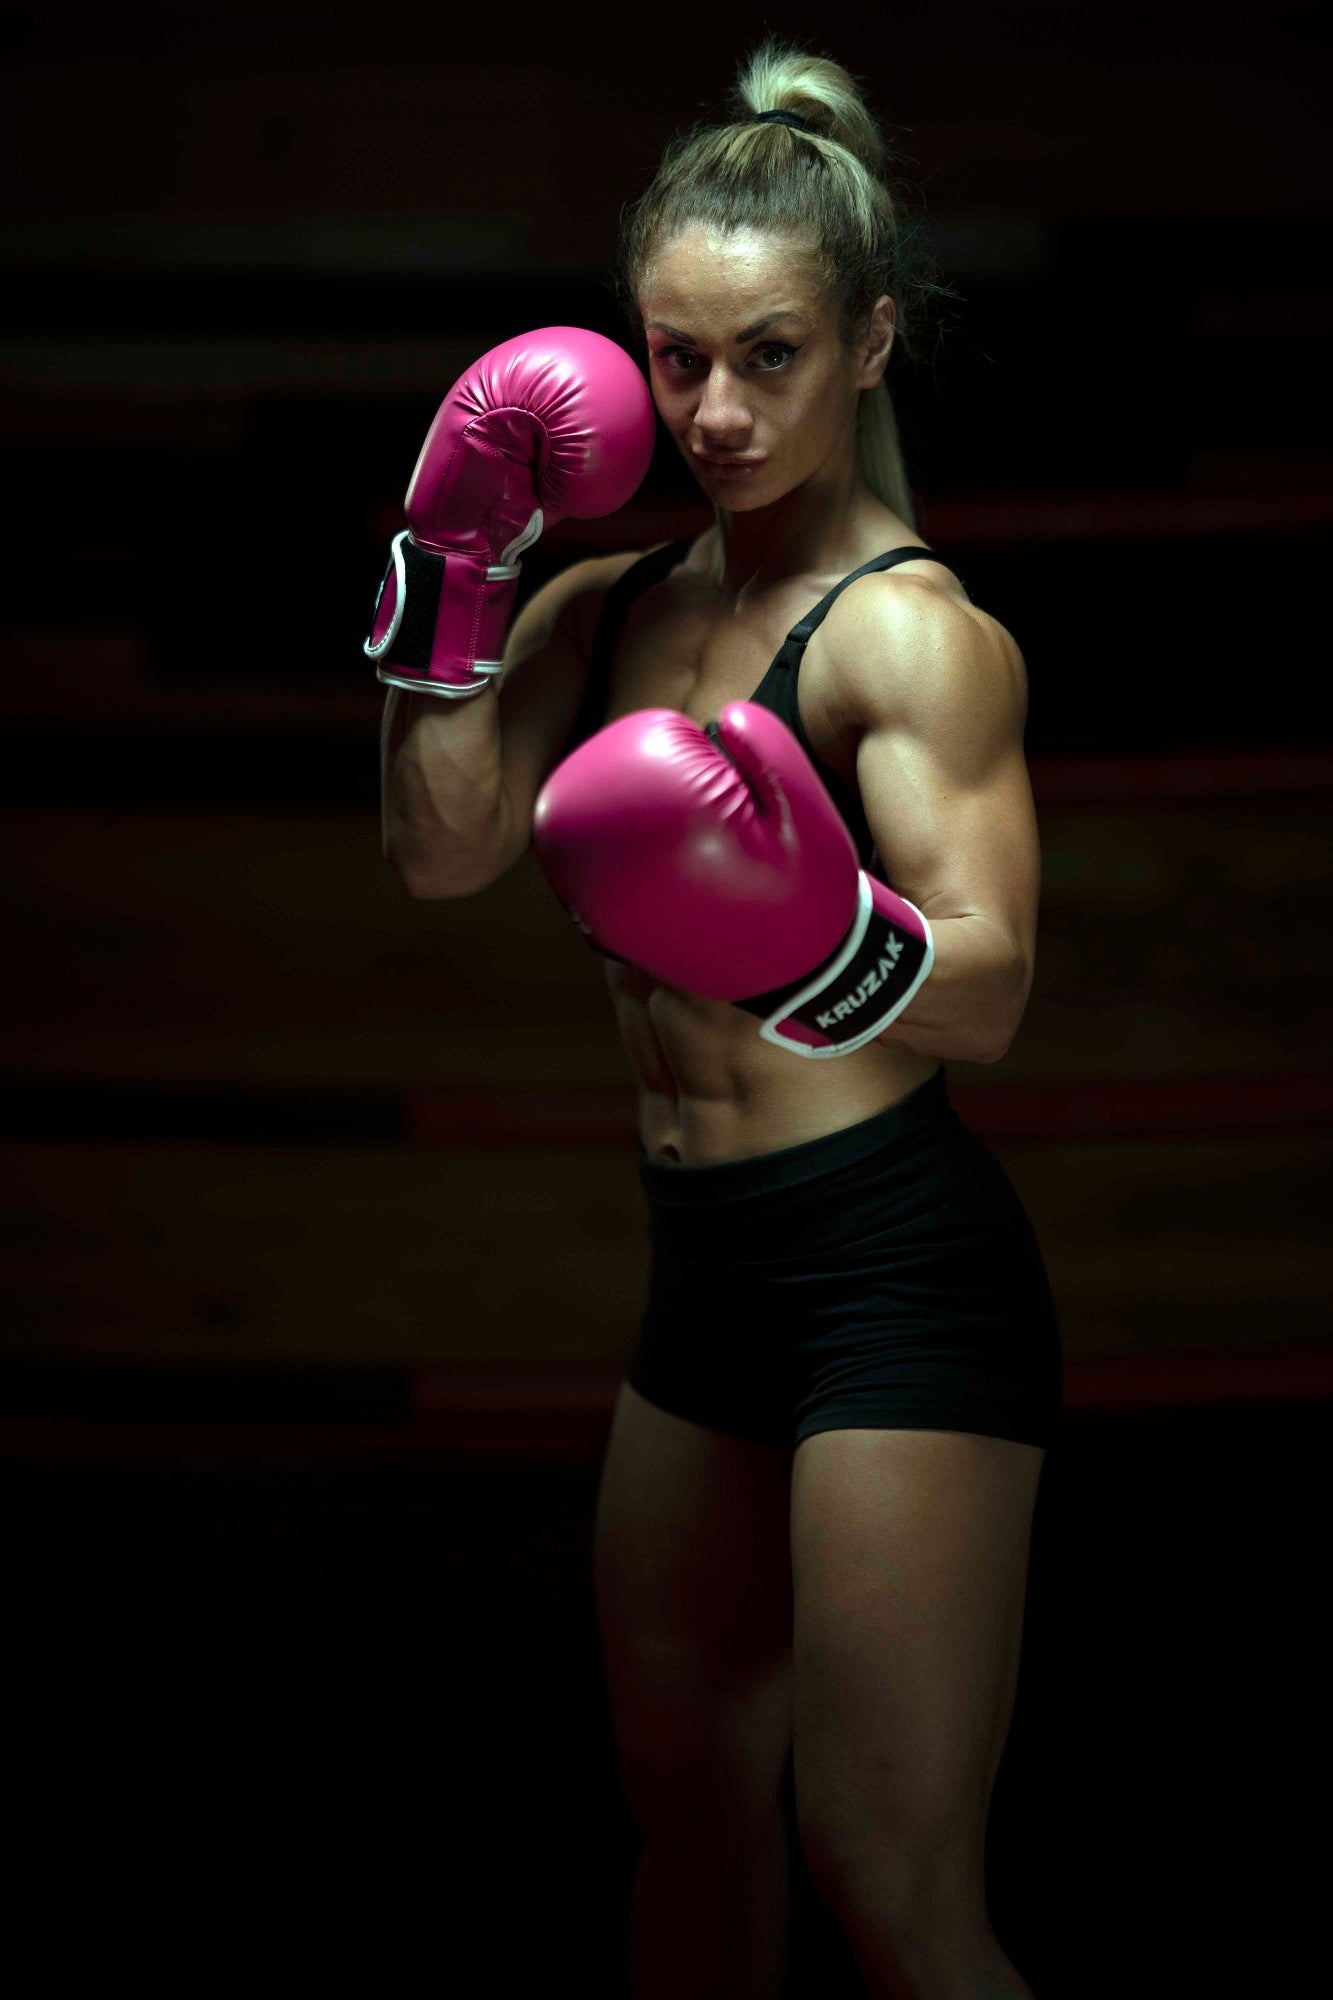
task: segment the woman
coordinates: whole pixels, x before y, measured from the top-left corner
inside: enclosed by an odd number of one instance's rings
[[[789,1890],[781,1786],[790,1752],[803,1854],[875,1994],[999,2000],[1031,1991],[994,1938],[982,1879],[986,1816],[1016,1692],[1033,1501],[1060,1400],[1059,1338],[1040,1256],[1010,1183],[948,1107],[941,1062],[998,1060],[1018,1027],[1032,975],[1039,860],[1023,752],[1024,670],[1017,646],[916,533],[884,375],[895,340],[928,293],[881,175],[884,145],[849,76],[835,63],[769,43],[742,69],[734,121],[680,139],[626,222],[622,267],[645,336],[655,408],[714,507],[714,525],[691,542],[576,564],[536,593],[510,631],[498,704],[390,696],[386,733],[386,850],[416,894],[467,894],[493,879],[527,847],[533,804],[561,760],[617,719],[664,707],[704,725],[740,701],[782,716],[845,822],[861,866],[927,918],[935,952],[929,977],[882,1033],[830,1061],[808,1061],[757,1032],[754,1014],[609,957],[606,978],[640,1090],[641,1169],[654,1241],[650,1299],[609,1439],[598,1510],[595,1568],[609,1694],[627,1796],[645,1837],[631,1916],[635,2000],[777,1996],[784,1981]]]

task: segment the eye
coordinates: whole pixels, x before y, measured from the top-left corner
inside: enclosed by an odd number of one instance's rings
[[[679,361],[698,360],[695,350],[678,346],[656,349],[655,360],[670,372],[680,372],[684,373],[697,372],[690,368],[678,366]]]
[[[786,364],[798,351],[796,347],[787,343],[774,341],[764,343],[754,351],[755,356],[777,356],[776,360],[767,363],[761,367],[760,372],[775,372]]]

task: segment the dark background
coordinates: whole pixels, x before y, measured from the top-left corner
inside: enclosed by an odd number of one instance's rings
[[[624,338],[607,276],[616,220],[679,123],[720,112],[737,61],[765,29],[809,35],[801,13],[580,6],[479,16],[291,1],[266,8],[6,9],[0,372],[6,726],[6,1234],[0,1343],[14,1887],[54,1973],[70,1954],[190,1988],[215,1967],[515,1994],[560,1981],[619,1996],[634,1835],[617,1784],[595,1645],[587,1548],[607,1412],[632,1337],[645,1264],[626,1069],[593,962],[527,862],[480,899],[411,905],[378,856],[378,691],[359,645],[419,441],[448,383],[485,348],[527,326],[573,322]],[[1039,974],[1024,1030],[1002,1066],[952,1076],[957,1103],[1003,1159],[1037,1222],[1064,1314],[1069,1404],[1038,1503],[1023,1685],[991,1822],[992,1914],[1039,1997],[1295,1991],[1311,1927],[1299,1823],[1324,1786],[1313,1659],[1324,1562],[1329,1343],[1327,953],[1330,825],[1324,586],[1333,485],[1328,406],[1326,91],[1316,9],[962,3],[841,9],[825,46],[869,82],[961,303],[933,367],[893,373],[923,533],[1023,647],[1033,688],[1028,745],[1046,855]],[[707,518],[669,447],[620,517],[559,528],[525,560],[524,590],[582,554],[684,534]],[[793,1994],[858,1992],[838,1941],[802,1883]]]

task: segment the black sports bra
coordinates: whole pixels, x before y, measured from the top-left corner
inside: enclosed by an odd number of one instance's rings
[[[842,579],[791,630],[750,699],[770,709],[789,726],[814,765],[855,841],[860,866],[874,873],[879,861],[859,794],[814,754],[800,719],[797,696],[797,677],[805,646],[841,592],[857,578],[914,559],[941,560],[931,551],[908,545],[877,556]],[[587,687],[564,751],[566,755],[602,727],[609,694],[610,669],[631,602],[666,576],[692,547],[694,536],[665,545],[643,556],[628,567],[607,592],[595,632]]]

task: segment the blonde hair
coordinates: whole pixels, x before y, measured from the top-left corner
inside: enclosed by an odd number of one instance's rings
[[[671,139],[652,184],[623,212],[617,269],[621,300],[637,333],[636,297],[654,253],[692,223],[723,231],[757,227],[808,242],[824,286],[836,302],[843,344],[864,335],[875,300],[887,293],[894,298],[897,316],[893,355],[901,350],[913,361],[929,360],[934,301],[957,295],[935,281],[933,261],[900,190],[888,185],[890,148],[853,77],[835,61],[770,37],[742,64],[732,96],[733,123],[697,125]],[[861,473],[875,495],[914,528],[915,511],[886,372],[876,387],[862,392],[856,420],[856,450]],[[757,113],[778,110],[796,114],[812,127],[808,134],[778,122],[752,123]]]

